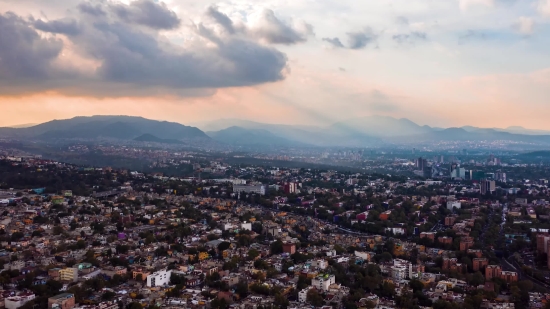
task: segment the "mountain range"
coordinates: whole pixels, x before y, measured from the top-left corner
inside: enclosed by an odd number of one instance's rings
[[[408,144],[432,142],[488,141],[486,142],[503,141],[550,145],[550,131],[531,130],[520,127],[496,128],[481,128],[469,126],[458,128],[438,128],[419,125],[405,118],[399,119],[383,116],[372,116],[347,120],[323,126],[316,126],[269,124],[237,119],[224,119],[188,126],[172,122],[152,120],[140,117],[120,116],[92,116],[50,121],[37,125],[18,127],[8,127],[0,128],[0,138],[40,140],[79,139],[112,139],[151,143],[182,144],[186,141],[209,142],[235,146],[258,147],[274,146],[279,147],[329,146],[348,147],[362,147],[387,144]]]
[[[146,119],[141,117],[119,116],[93,116],[91,117],[78,117],[62,120],[54,120],[34,126],[21,128],[0,128],[0,137],[4,137],[26,139],[92,139],[105,138],[129,140],[135,139],[141,137],[146,134],[162,139],[172,140],[195,139],[210,139],[205,133],[196,127],[185,126],[178,123]]]
[[[505,129],[497,128],[483,128],[468,126],[457,128],[441,128],[419,125],[406,118],[399,119],[385,116],[371,116],[352,119],[331,124],[327,126],[315,126],[268,124],[246,120],[234,119],[222,119],[209,122],[195,124],[195,126],[207,131],[221,130],[231,127],[238,127],[246,129],[262,129],[287,140],[315,146],[369,146],[387,143],[401,144],[424,143],[422,142],[483,141],[491,142],[498,141],[506,141],[541,144],[550,144],[550,131],[531,130],[520,127],[509,127]]]

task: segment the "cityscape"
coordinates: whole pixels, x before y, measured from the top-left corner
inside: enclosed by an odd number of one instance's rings
[[[290,0],[0,0],[0,309],[550,309],[550,56],[550,0]]]

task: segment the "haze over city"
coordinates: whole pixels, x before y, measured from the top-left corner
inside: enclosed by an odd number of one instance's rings
[[[407,118],[421,125],[444,127],[464,126],[495,127],[521,126],[532,129],[550,130],[548,100],[550,92],[550,0],[455,0],[435,1],[417,0],[373,1],[225,1],[78,1],[0,0],[0,125],[9,126],[82,116],[101,115],[128,115],[193,124],[225,118],[234,118],[269,123],[312,125],[327,125],[339,121],[373,115]]]

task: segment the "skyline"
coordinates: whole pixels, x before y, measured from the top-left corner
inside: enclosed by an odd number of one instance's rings
[[[51,1],[46,5],[36,0],[0,0],[0,105],[5,112],[0,115],[1,127],[81,116],[122,114],[190,124],[223,118],[237,118],[269,123],[321,125],[369,115],[382,115],[409,119],[421,125],[448,127],[472,126],[497,127],[521,126],[531,129],[550,129],[545,119],[550,115],[547,99],[550,94],[550,60],[546,52],[550,46],[550,0],[522,1],[507,0],[389,1],[358,3],[351,1],[263,1],[256,5],[254,1],[135,1]]]

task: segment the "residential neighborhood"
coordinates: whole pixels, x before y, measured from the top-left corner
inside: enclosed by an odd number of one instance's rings
[[[330,170],[238,168],[239,177],[216,179],[177,178],[110,168],[89,168],[33,157],[4,157],[0,162],[0,255],[3,269],[0,273],[2,305],[6,308],[113,308],[227,308],[238,309],[283,308],[545,308],[550,299],[548,273],[550,235],[547,228],[550,209],[546,183],[522,189],[519,195],[481,194],[479,183],[465,184],[440,180],[412,180],[363,174],[344,174]]]

